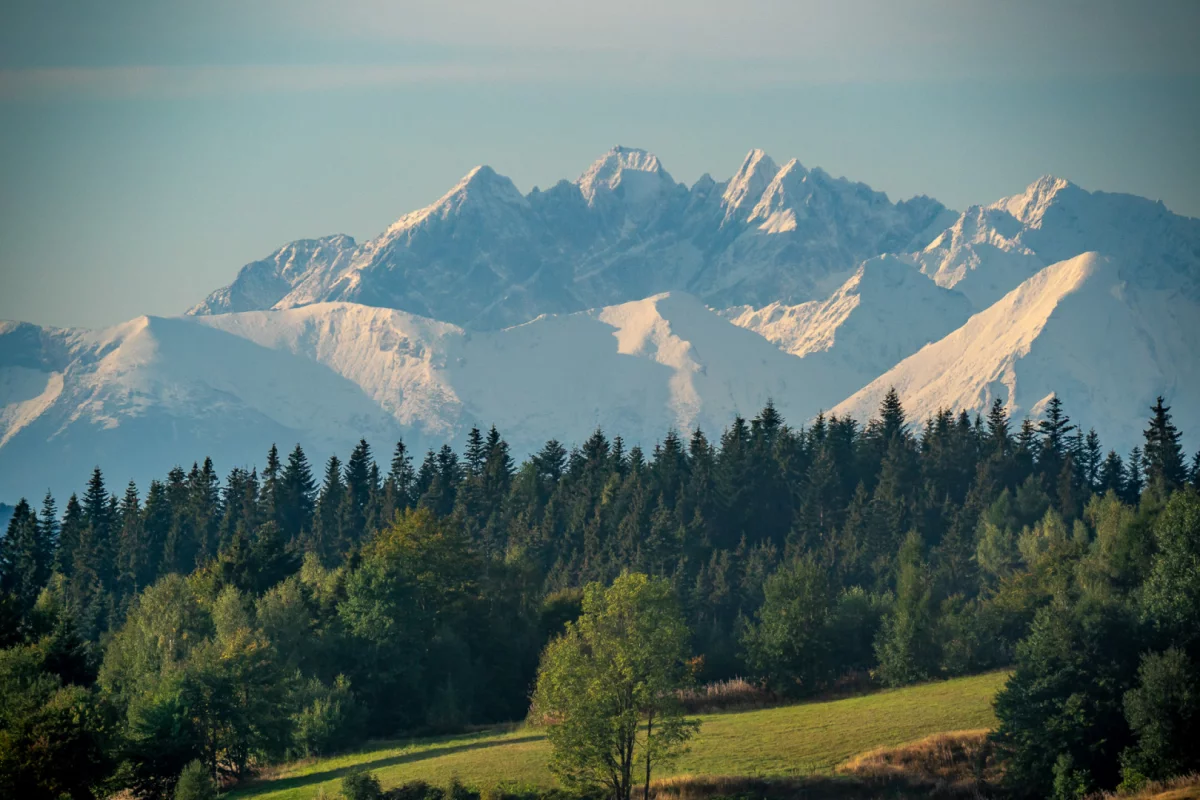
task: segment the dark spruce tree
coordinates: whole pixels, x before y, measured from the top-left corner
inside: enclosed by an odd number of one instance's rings
[[[344,477],[349,506],[346,512],[347,517],[345,535],[350,543],[357,543],[365,532],[370,503],[378,488],[373,482],[374,466],[370,446],[363,438],[355,447],[346,463]]]
[[[28,614],[50,575],[52,554],[48,543],[43,539],[42,530],[36,513],[23,497],[15,507],[4,536],[0,541],[0,592],[11,594],[21,614]]]
[[[1143,452],[1146,488],[1164,496],[1187,482],[1187,472],[1180,440],[1181,435],[1171,420],[1170,407],[1164,405],[1164,398],[1160,395],[1151,410],[1152,416],[1144,433],[1145,445]]]
[[[1099,493],[1113,492],[1119,497],[1124,497],[1126,488],[1126,472],[1124,464],[1119,454],[1114,450],[1110,450],[1100,468],[1097,489]]]
[[[1093,427],[1088,433],[1085,439],[1080,459],[1080,464],[1082,471],[1083,484],[1091,492],[1099,492],[1101,483],[1100,476],[1101,466],[1103,462],[1104,456],[1099,436]]]
[[[279,527],[286,540],[290,541],[311,530],[315,504],[316,488],[308,460],[301,446],[297,444],[289,454],[287,462],[278,481],[278,495],[276,511]]]
[[[72,494],[69,498],[59,530],[59,543],[55,555],[55,571],[67,576],[72,575],[76,552],[80,546],[84,524],[84,517],[82,507],[76,494]]]
[[[328,561],[348,543],[348,536],[344,536],[341,525],[341,513],[342,505],[345,500],[346,488],[342,480],[342,465],[336,455],[331,455],[326,464],[325,474],[316,505],[313,525],[312,546],[315,551],[323,560]]]
[[[1125,485],[1125,493],[1123,499],[1131,505],[1136,505],[1140,500],[1144,488],[1143,471],[1144,458],[1142,449],[1136,445],[1131,451],[1126,462]]]
[[[411,457],[403,440],[396,443],[391,462],[388,475],[385,481],[383,519],[388,522],[393,518],[396,512],[410,508],[414,504],[413,489],[415,478]]]

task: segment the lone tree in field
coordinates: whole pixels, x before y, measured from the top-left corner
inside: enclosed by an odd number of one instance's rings
[[[553,750],[550,768],[569,785],[604,785],[616,800],[630,800],[635,781],[643,780],[648,794],[652,769],[663,766],[683,751],[700,723],[685,719],[677,691],[690,684],[689,634],[672,587],[665,579],[638,574],[622,574],[608,590],[597,582],[586,587],[581,618],[567,625],[565,633],[546,648],[542,657],[530,716],[545,725]]]

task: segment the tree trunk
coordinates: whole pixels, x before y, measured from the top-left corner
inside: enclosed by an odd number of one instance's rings
[[[650,800],[651,762],[651,744],[653,720],[653,710],[648,716],[645,752],[646,765],[645,778],[644,800]]]
[[[634,747],[636,740],[636,727],[631,734],[625,743],[623,756],[622,773],[622,800],[631,800],[632,792],[632,782],[633,776],[632,772]]]

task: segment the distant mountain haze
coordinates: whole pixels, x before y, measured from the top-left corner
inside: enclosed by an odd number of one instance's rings
[[[237,277],[178,318],[143,317],[97,332],[0,322],[0,498],[65,494],[98,463],[114,485],[163,476],[174,464],[211,455],[220,469],[261,463],[272,441],[285,450],[300,441],[314,460],[345,452],[362,436],[385,452],[399,436],[417,450],[462,438],[470,427],[495,424],[520,455],[551,438],[580,443],[596,426],[650,448],[670,428],[718,433],[738,414],[751,417],[770,399],[794,426],[825,410],[867,420],[890,385],[897,387],[914,423],[945,407],[979,413],[999,397],[1014,415],[1036,415],[1056,391],[1070,416],[1123,453],[1138,442],[1149,405],[1163,393],[1192,448],[1200,425],[1200,327],[1200,223],[1138,196],[1084,191],[1062,178],[1042,177],[1020,194],[958,213],[925,196],[897,202],[867,186],[753,150],[730,180],[678,184],[652,153],[617,146],[573,180],[524,195],[490,167],[477,167],[432,205],[405,215],[374,239],[360,243],[342,234],[298,241],[242,268]]]

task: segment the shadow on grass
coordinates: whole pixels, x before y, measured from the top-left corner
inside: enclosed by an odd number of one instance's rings
[[[298,776],[251,783],[235,788],[230,797],[235,798],[251,798],[268,793],[280,792],[317,784],[342,777],[353,772],[365,770],[374,770],[493,747],[533,742],[545,739],[543,734],[532,734],[512,738],[452,743],[412,752],[405,752],[373,760]]]

